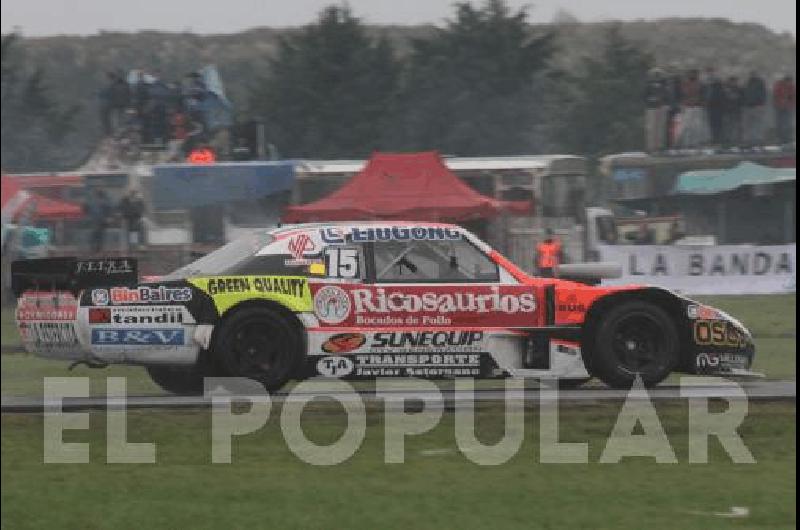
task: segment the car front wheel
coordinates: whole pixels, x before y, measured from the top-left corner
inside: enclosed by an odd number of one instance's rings
[[[654,386],[667,377],[678,363],[680,347],[680,342],[675,324],[668,314],[661,308],[651,303],[636,300],[623,303],[613,308],[599,321],[593,337],[590,364],[591,373],[610,386],[616,388],[630,388],[638,376],[646,386]]]

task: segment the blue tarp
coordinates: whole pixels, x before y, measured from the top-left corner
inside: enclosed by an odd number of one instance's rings
[[[746,185],[758,185],[771,184],[796,180],[796,168],[773,168],[745,161],[730,169],[714,170],[699,170],[686,172],[679,175],[675,187],[674,194],[704,194],[711,195],[730,191]]]
[[[273,162],[225,162],[210,164],[172,164],[155,166],[152,193],[154,207],[158,210],[184,209],[194,207],[241,200],[253,200],[277,193],[289,190],[293,187],[296,163],[291,161]]]

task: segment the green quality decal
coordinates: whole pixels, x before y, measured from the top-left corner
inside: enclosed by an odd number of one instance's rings
[[[218,312],[221,314],[240,302],[248,300],[261,299],[274,301],[295,312],[304,312],[311,311],[312,307],[311,296],[307,278],[298,276],[214,276],[192,278],[187,281],[209,295],[213,300]]]

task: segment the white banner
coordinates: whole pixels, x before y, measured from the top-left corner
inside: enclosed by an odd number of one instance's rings
[[[603,280],[603,285],[642,284],[661,286],[679,292],[693,294],[763,294],[796,292],[796,244],[772,246],[737,245],[709,246],[612,245],[599,245],[600,260],[620,263],[624,275],[619,279]]]

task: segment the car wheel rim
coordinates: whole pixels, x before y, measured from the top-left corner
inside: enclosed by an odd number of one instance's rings
[[[612,350],[618,364],[619,369],[632,375],[638,375],[645,378],[662,370],[671,345],[667,344],[667,337],[660,323],[647,313],[633,313],[624,316],[616,322],[612,336]]]
[[[264,381],[277,377],[282,371],[286,361],[284,333],[277,327],[259,320],[249,320],[240,324],[233,335],[231,358],[233,362],[232,370],[236,375]]]

